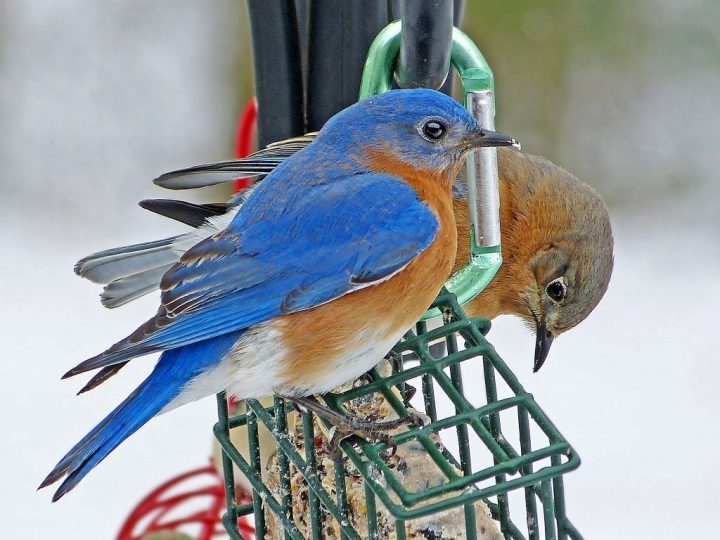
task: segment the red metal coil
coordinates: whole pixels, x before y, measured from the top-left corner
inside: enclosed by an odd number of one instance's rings
[[[239,120],[237,130],[235,151],[236,157],[241,158],[248,156],[253,151],[253,142],[256,129],[257,111],[257,101],[254,97],[249,100],[244,109]],[[234,191],[237,192],[246,187],[250,184],[252,178],[240,178],[234,182]]]
[[[153,532],[186,530],[192,526],[201,528],[196,540],[209,540],[228,536],[220,520],[225,509],[225,493],[223,480],[212,462],[208,466],[183,473],[167,481],[152,491],[133,509],[120,530],[116,540],[140,540],[146,535]],[[235,149],[237,158],[245,157],[252,153],[257,114],[257,101],[253,97],[245,106],[238,123]],[[238,521],[238,530],[248,540],[255,539],[255,529],[248,517],[240,517]],[[234,191],[237,192],[250,184],[252,178],[241,178],[234,182]],[[181,488],[183,484],[193,485],[206,476],[209,484],[199,488]],[[193,505],[200,510],[191,510]],[[231,398],[230,406],[234,406]]]
[[[221,522],[221,517],[225,510],[225,492],[222,478],[211,461],[208,466],[183,473],[167,481],[152,491],[133,509],[120,530],[116,540],[140,540],[149,533],[164,531],[187,531],[191,528],[200,530],[196,536],[197,540],[210,540],[220,538],[225,538],[227,534]],[[247,517],[240,517],[238,521],[238,529],[247,540],[254,539],[255,529]],[[208,483],[200,487],[188,487],[197,485],[204,478]]]

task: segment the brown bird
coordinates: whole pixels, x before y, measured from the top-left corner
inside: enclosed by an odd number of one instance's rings
[[[498,156],[503,264],[484,291],[464,307],[470,315],[492,318],[502,314],[515,315],[527,322],[536,333],[534,372],[543,365],[554,338],[583,321],[597,305],[607,289],[613,266],[613,240],[607,208],[599,195],[589,186],[546,159],[507,148],[498,148]],[[105,285],[101,298],[102,304],[111,309],[157,289],[162,276],[189,247],[227,225],[248,194],[242,192],[226,203],[200,205],[174,200],[149,200],[140,202],[141,207],[196,227],[194,231],[175,237],[102,251],[79,260],[75,268],[76,274]],[[305,147],[314,137],[314,133],[309,135],[275,143],[245,159],[198,166],[165,174],[155,180],[156,184],[172,189],[187,189],[222,183],[244,176],[267,174],[287,157]],[[454,200],[458,242],[454,272],[462,267],[469,258],[469,211],[465,197],[466,185],[459,178]],[[90,389],[120,369],[120,364],[84,389]]]
[[[502,148],[498,150],[500,197],[500,213],[503,264],[483,292],[464,307],[469,314],[491,319],[502,314],[515,315],[529,323],[536,333],[534,372],[544,363],[554,338],[583,321],[597,305],[607,290],[613,266],[613,240],[607,208],[602,199],[591,187],[544,158]],[[461,268],[469,258],[469,242],[460,240],[469,238],[470,223],[467,204],[456,197],[454,205],[459,242],[454,272]]]

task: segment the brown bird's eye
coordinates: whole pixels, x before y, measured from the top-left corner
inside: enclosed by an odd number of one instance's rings
[[[422,127],[422,131],[425,137],[432,141],[438,140],[444,136],[446,128],[442,123],[436,120],[430,120],[425,123]]]
[[[567,287],[562,277],[561,277],[554,280],[547,285],[545,290],[547,294],[553,301],[558,302],[562,301],[566,297]]]

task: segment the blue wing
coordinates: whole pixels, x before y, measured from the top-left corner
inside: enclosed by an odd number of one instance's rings
[[[283,193],[267,193],[281,185],[264,184],[252,196],[228,228],[198,244],[186,252],[178,263],[163,276],[161,306],[157,314],[132,334],[103,353],[80,364],[67,373],[66,377],[97,368],[114,365],[134,357],[160,350],[171,349],[247,328],[280,315],[308,309],[388,277],[405,266],[433,242],[439,227],[435,214],[418,196],[414,189],[398,178],[381,174],[359,174]]]

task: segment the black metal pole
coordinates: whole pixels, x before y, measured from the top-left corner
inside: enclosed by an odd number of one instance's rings
[[[307,74],[308,58],[309,10],[310,0],[294,0],[296,13],[299,48],[299,52],[301,60],[302,86],[303,90],[303,103],[306,103]],[[305,105],[303,108],[303,116],[305,119]]]
[[[269,143],[304,133],[303,96],[301,62],[295,3],[284,0],[248,0],[248,6],[253,48],[256,97],[258,101],[258,146],[263,147]]]
[[[402,22],[401,45],[396,74],[398,84],[404,88],[426,88],[439,89],[445,81],[450,71],[450,58],[452,42],[454,0],[404,0],[402,7]]]
[[[403,18],[402,45],[398,68],[398,80],[409,82],[399,84],[404,87],[430,87],[439,90],[448,95],[452,95],[454,73],[449,64],[452,29],[448,23],[449,18],[454,26],[460,27],[464,11],[465,0],[390,0],[392,20]],[[443,77],[442,73],[448,74],[442,85],[439,89],[437,80]]]
[[[309,40],[307,94],[307,127],[309,131],[317,130],[335,113],[357,101],[364,62],[370,44],[380,30],[389,22],[387,0],[311,0],[309,8]]]
[[[452,24],[460,25],[465,0],[248,0],[253,47],[256,95],[258,102],[258,143],[261,148],[271,142],[319,129],[332,115],[356,101],[367,51],[376,34],[393,18],[403,17],[402,69],[418,83],[414,85],[435,88],[447,72]],[[439,90],[452,94],[452,71]]]

